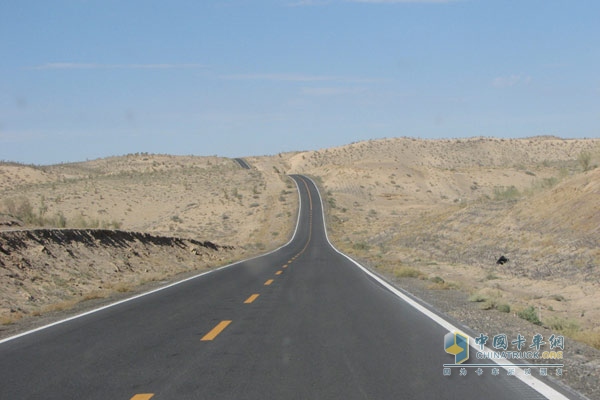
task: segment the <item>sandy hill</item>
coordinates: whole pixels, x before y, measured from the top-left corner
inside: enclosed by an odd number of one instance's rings
[[[228,158],[137,154],[43,167],[0,162],[0,229],[30,228],[115,229],[213,242],[237,248],[232,258],[255,254],[286,242],[294,225],[297,201],[294,187],[286,173],[305,173],[314,177],[324,190],[332,237],[339,246],[384,271],[393,272],[408,265],[429,276],[437,276],[476,296],[480,291],[490,301],[502,301],[518,309],[531,305],[552,309],[548,315],[577,320],[578,325],[597,333],[600,310],[589,302],[590,294],[598,293],[600,254],[598,250],[599,215],[598,210],[599,171],[593,167],[599,162],[600,140],[564,140],[553,136],[521,139],[478,138],[443,140],[423,140],[408,138],[372,140],[324,150],[246,158],[253,167],[247,171]],[[494,261],[502,254],[511,260],[504,268],[498,268]],[[569,301],[554,304],[549,296],[564,298]],[[503,285],[499,289],[497,278],[503,277]]]
[[[447,203],[478,198],[485,194],[492,195],[495,188],[513,186],[525,189],[534,182],[576,170],[578,166],[577,159],[582,152],[597,152],[598,141],[588,140],[566,140],[542,137],[516,140],[485,138],[446,140],[420,140],[408,138],[373,140],[325,150],[302,153],[290,158],[291,171],[311,173],[327,181],[327,187],[366,198],[374,196],[402,196],[405,203],[431,204]]]
[[[280,161],[266,159],[251,170],[242,169],[236,162],[228,158],[135,154],[83,162],[45,166],[0,163],[0,332],[9,324],[22,318],[71,307],[81,300],[88,300],[134,290],[138,285],[162,280],[169,276],[221,265],[231,261],[263,252],[287,241],[294,226],[297,201],[292,182],[281,173],[274,173]],[[205,248],[197,243],[216,243],[216,247]],[[109,239],[97,241],[89,238],[98,235]]]
[[[0,315],[0,336],[16,319],[74,306],[78,301],[113,295],[174,274],[190,273],[258,253],[282,244],[289,238],[296,219],[297,199],[294,185],[285,174],[300,173],[311,175],[322,189],[331,239],[340,248],[474,329],[498,329],[516,332],[558,332],[600,348],[600,168],[600,140],[565,140],[551,136],[520,139],[478,138],[443,140],[404,138],[372,140],[329,149],[246,158],[253,168],[246,170],[228,158],[137,154],[43,167],[0,162]],[[568,354],[569,384],[593,397],[598,395],[598,352],[577,343]],[[502,266],[495,263],[502,254],[510,260]],[[212,248],[197,245],[211,242],[225,247]],[[81,240],[63,241],[63,234]],[[97,239],[97,235],[114,237],[110,240]]]
[[[37,167],[14,164],[0,164],[0,215],[17,217],[28,227],[113,228],[213,241],[238,247],[242,246],[262,250],[275,239],[286,237],[291,229],[290,223],[293,219],[295,196],[289,193],[292,184],[283,175],[273,173],[273,169],[262,171],[259,166],[250,170],[241,169],[237,163],[228,158],[135,154],[101,159],[86,162]]]
[[[600,140],[567,140],[551,137],[538,137],[523,139],[476,138],[449,140],[420,140],[408,138],[373,140],[330,149],[302,153],[289,157],[290,171],[305,173],[315,177],[323,187],[329,211],[329,222],[333,240],[343,249],[385,273],[399,276],[408,272],[442,283],[441,288],[455,288],[467,292],[485,307],[518,310],[533,307],[544,315],[544,322],[551,325],[576,327],[580,338],[600,347],[600,235],[600,170],[595,169],[600,159]],[[496,261],[502,254],[511,260],[502,267]]]

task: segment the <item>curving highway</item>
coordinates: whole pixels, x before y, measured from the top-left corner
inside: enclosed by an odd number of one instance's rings
[[[234,161],[243,169],[251,169],[250,165],[242,158],[234,158]]]
[[[290,242],[278,250],[260,257],[237,263],[135,298],[49,327],[0,342],[0,399],[131,399],[135,400],[188,399],[445,399],[537,399],[566,397],[539,381],[529,382],[502,373],[497,377],[487,372],[479,377],[472,368],[466,377],[453,370],[452,376],[442,376],[442,366],[453,361],[442,346],[449,327],[436,320],[437,314],[394,289],[333,248],[326,237],[321,198],[315,185],[306,177],[294,175],[301,202],[295,234]]]

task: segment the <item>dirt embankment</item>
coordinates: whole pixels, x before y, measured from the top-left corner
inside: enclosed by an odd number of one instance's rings
[[[207,269],[227,262],[234,256],[235,250],[230,246],[222,246],[206,241],[152,235],[146,233],[96,229],[35,229],[0,232],[0,290],[2,294],[0,301],[0,331],[25,317],[38,316],[45,313],[68,309],[83,301],[111,296],[117,293],[128,292],[143,284],[186,272]]]

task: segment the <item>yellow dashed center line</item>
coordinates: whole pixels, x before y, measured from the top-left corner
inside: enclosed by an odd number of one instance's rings
[[[254,294],[249,297],[249,298],[244,301],[244,304],[250,304],[256,300],[259,296],[259,294]]]
[[[305,186],[306,187],[309,199],[309,237],[303,249],[288,261],[288,263],[282,266],[282,269],[286,269],[294,261],[306,250],[311,240],[312,226],[312,212],[313,208],[312,199],[308,185],[304,179],[301,179]],[[201,341],[211,341],[214,339],[231,324],[232,320],[223,320],[218,324],[209,332],[205,336],[201,338]],[[129,400],[149,400],[155,395],[152,393],[144,393],[140,394],[136,394]],[[258,294],[253,294],[245,300],[243,304],[252,304],[260,295]],[[268,286],[274,282],[274,279],[269,279],[263,285]],[[281,275],[284,270],[280,270],[275,273],[275,275]]]
[[[155,394],[148,393],[146,394],[137,394],[133,396],[130,400],[147,400],[151,399],[154,395]]]
[[[222,321],[214,328],[201,339],[201,341],[211,341],[221,333],[232,321],[230,320],[225,320],[223,321]]]

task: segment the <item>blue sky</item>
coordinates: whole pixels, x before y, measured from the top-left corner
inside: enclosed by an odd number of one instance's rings
[[[372,138],[406,136],[428,138],[484,136],[521,137],[550,134],[567,138],[600,137],[600,2],[595,0],[214,0],[193,1],[115,0],[7,0],[0,2],[0,159],[39,164],[75,161],[136,152],[232,156],[266,155],[285,151],[319,149]]]

